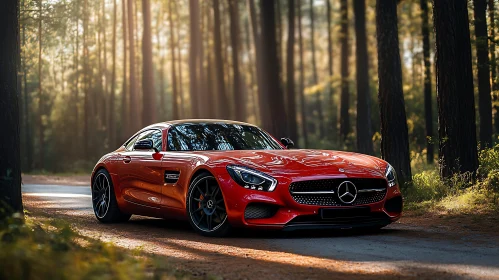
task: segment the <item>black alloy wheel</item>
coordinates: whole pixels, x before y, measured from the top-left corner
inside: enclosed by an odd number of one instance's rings
[[[121,212],[119,208],[117,203],[113,184],[111,178],[109,174],[105,169],[100,169],[94,176],[92,180],[92,185],[91,189],[92,197],[92,202],[94,213],[97,219],[101,222],[105,223],[109,223],[124,222],[130,219],[131,215]]]
[[[187,210],[191,226],[199,233],[206,236],[219,237],[227,235],[230,230],[230,225],[227,219],[227,212],[225,206],[224,198],[216,179],[210,173],[202,173],[195,178],[191,184],[189,189],[187,201]]]

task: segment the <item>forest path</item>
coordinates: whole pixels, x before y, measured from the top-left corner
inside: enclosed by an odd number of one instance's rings
[[[214,275],[229,279],[290,279],[381,278],[402,278],[499,279],[499,237],[476,233],[472,234],[464,234],[447,229],[422,227],[401,223],[395,223],[375,234],[360,234],[349,231],[329,232],[306,231],[297,233],[263,232],[246,231],[237,233],[229,238],[208,238],[197,235],[186,222],[164,220],[133,216],[130,222],[122,224],[105,225],[97,222],[92,212],[90,190],[89,186],[26,184],[23,187],[24,205],[33,216],[42,215],[60,218],[69,221],[81,234],[107,241],[128,249],[140,248],[143,252],[163,255],[169,258],[174,266],[198,275]]]

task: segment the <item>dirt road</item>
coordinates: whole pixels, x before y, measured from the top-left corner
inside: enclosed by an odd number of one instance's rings
[[[499,279],[499,234],[493,235],[474,233],[464,233],[436,227],[413,226],[402,222],[391,225],[375,234],[361,234],[348,231],[332,232],[321,232],[311,231],[286,234],[278,232],[239,232],[229,238],[219,239],[202,237],[194,233],[186,222],[170,221],[133,216],[130,222],[122,224],[106,225],[98,223],[93,214],[89,187],[68,185],[38,185],[29,183],[23,186],[24,202],[27,209],[36,214],[55,216],[69,221],[82,234],[112,242],[125,248],[140,248],[143,252],[163,255],[169,258],[174,266],[198,275],[208,274],[230,279],[350,279],[377,278],[478,279]]]

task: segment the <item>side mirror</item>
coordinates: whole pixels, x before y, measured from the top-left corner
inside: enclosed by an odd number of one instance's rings
[[[154,150],[156,153],[159,152],[153,145],[153,141],[150,139],[146,139],[138,141],[134,144],[134,150]]]
[[[289,138],[281,138],[280,140],[283,145],[288,149],[292,149],[290,148],[294,147],[294,142]]]

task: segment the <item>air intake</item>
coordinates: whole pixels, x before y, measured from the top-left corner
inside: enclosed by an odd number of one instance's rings
[[[275,205],[260,203],[251,203],[246,207],[245,212],[245,219],[261,219],[273,217],[276,213],[279,207]]]

